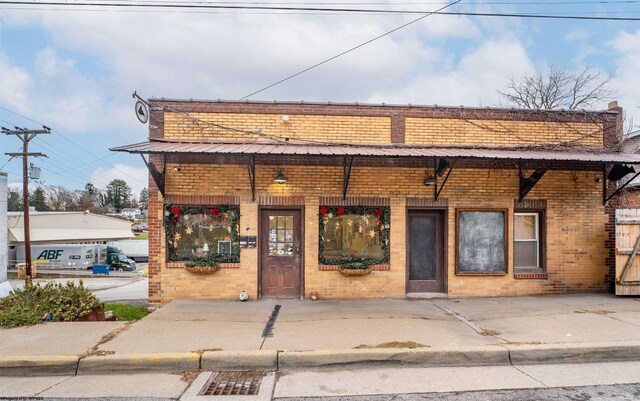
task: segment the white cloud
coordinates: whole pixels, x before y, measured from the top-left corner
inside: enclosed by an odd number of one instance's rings
[[[79,72],[76,68],[76,63],[74,59],[60,57],[55,49],[48,47],[34,54],[34,61],[29,69],[11,64],[5,54],[0,51],[0,74],[2,85],[0,85],[0,103],[22,114],[29,116],[37,116],[37,119],[56,129],[67,132],[77,133],[85,131],[104,119],[105,100],[102,96],[100,85],[97,81]]]
[[[393,89],[373,95],[371,101],[406,102],[414,103],[452,105],[496,105],[499,101],[499,95],[496,90],[504,88],[510,77],[516,78],[533,73],[534,68],[523,47],[517,40],[486,41],[460,60],[457,65],[451,65],[448,69],[435,71],[427,69],[420,71],[412,80],[399,84],[404,90],[400,91]]]
[[[591,36],[590,32],[584,29],[577,29],[567,32],[563,39],[566,41],[583,41],[587,39]]]
[[[97,188],[104,190],[108,184],[110,182],[115,179],[122,179],[131,187],[133,196],[138,197],[142,189],[148,186],[148,170],[144,167],[139,167],[123,164],[116,164],[110,168],[97,168],[92,174],[90,180]]]
[[[633,120],[635,125],[635,129],[640,129],[640,91],[637,89],[640,88],[640,30],[633,33],[623,31],[618,34],[610,44],[617,53],[615,60],[616,69],[612,83],[616,92],[619,96],[620,103],[625,109],[627,118]]]
[[[31,78],[27,72],[12,63],[4,52],[0,51],[0,103],[21,110],[27,107],[29,97],[27,92],[33,83]]]
[[[130,93],[135,89],[147,96],[237,99],[262,86],[271,83],[410,20],[416,16],[378,16],[350,15],[346,16],[189,14],[185,13],[86,13],[42,11],[30,22],[43,25],[51,34],[57,47],[92,57],[108,72],[101,80],[99,91],[102,98],[115,98],[114,103],[130,102]],[[363,100],[383,88],[392,89],[401,77],[447,60],[450,56],[434,45],[443,38],[481,38],[482,30],[469,18],[460,16],[452,17],[432,16],[293,80],[260,95],[255,99]],[[58,70],[58,63],[40,63],[43,70]],[[73,68],[73,64],[66,64],[65,69]]]

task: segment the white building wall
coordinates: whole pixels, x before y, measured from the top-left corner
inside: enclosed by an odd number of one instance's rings
[[[7,211],[8,181],[6,173],[0,172],[0,283],[7,281],[8,250],[8,222]]]

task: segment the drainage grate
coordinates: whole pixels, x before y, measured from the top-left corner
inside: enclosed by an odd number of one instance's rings
[[[244,371],[230,371],[228,372],[214,372],[209,379],[198,395],[202,396],[209,395],[257,395],[262,381],[266,372]]]

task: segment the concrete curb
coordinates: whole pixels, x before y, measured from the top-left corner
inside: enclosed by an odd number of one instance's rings
[[[505,347],[509,349],[512,363],[516,365],[521,364],[541,364],[564,363],[588,363],[622,361],[640,360],[640,342],[632,342],[582,343],[560,344],[511,345],[505,343]]]
[[[280,369],[306,367],[316,367],[343,364],[365,364],[378,363],[409,364],[425,366],[467,366],[490,365],[509,365],[509,353],[506,348],[499,346],[483,346],[481,347],[470,347],[462,349],[431,349],[427,348],[421,349],[354,349],[332,350],[298,351],[285,351],[280,353],[278,357],[278,365]]]
[[[36,376],[49,375],[53,376],[64,375],[75,375],[77,370],[79,360],[78,356],[55,355],[39,356],[30,355],[32,356],[9,356],[0,358],[0,376]]]
[[[136,354],[125,354],[87,357],[80,360],[78,367],[78,374],[96,374],[123,373],[142,370],[146,372],[179,372],[191,370],[195,370],[200,368],[200,355],[197,353],[185,352],[187,353],[158,353]]]
[[[208,351],[203,353],[201,360],[201,370],[207,370],[278,370],[278,351],[274,350],[259,350],[257,351]]]
[[[382,364],[424,366],[463,366],[543,364],[564,363],[586,363],[640,360],[640,341],[624,342],[552,344],[509,344],[446,349],[348,349],[297,351],[258,350],[240,351],[207,351],[201,355],[193,352],[175,353],[119,354],[81,358],[77,356],[9,356],[0,358],[0,376],[19,376],[104,374],[146,372],[180,372],[200,369],[207,370],[272,370],[302,368],[327,367],[338,365],[364,366],[372,364]]]

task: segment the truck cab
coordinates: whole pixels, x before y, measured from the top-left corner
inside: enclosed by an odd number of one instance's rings
[[[106,264],[110,266],[110,269],[115,270],[135,271],[136,267],[135,265],[135,261],[131,260],[115,246],[107,246],[106,251]]]

